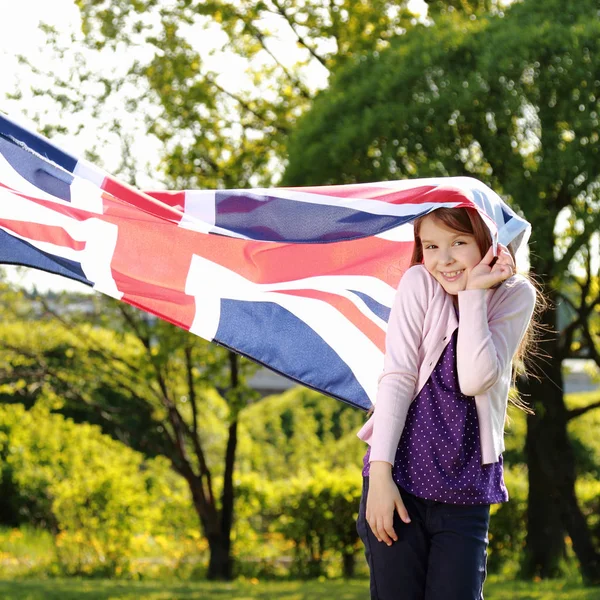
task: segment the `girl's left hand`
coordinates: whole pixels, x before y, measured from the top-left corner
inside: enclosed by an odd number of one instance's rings
[[[506,247],[498,243],[498,257],[492,267],[491,265],[494,259],[492,246],[488,251],[479,264],[472,268],[468,275],[467,283],[465,289],[488,289],[498,284],[514,275],[516,271],[514,260]]]

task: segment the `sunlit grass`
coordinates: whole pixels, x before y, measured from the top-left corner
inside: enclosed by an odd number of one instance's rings
[[[0,597],[4,600],[194,600],[329,600],[367,600],[369,596],[368,581],[358,579],[347,581],[318,581],[264,582],[255,580],[224,583],[195,582],[189,583],[143,582],[139,583],[102,580],[63,580],[38,581],[0,581]],[[507,582],[491,577],[486,585],[486,600],[599,600],[600,588],[585,588],[579,583],[562,580],[538,582]]]

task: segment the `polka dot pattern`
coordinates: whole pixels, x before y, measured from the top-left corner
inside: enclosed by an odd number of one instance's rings
[[[462,394],[459,387],[456,366],[456,330],[428,381],[411,405],[395,457],[392,473],[394,481],[404,489],[418,497],[447,503],[469,505],[501,503],[508,500],[508,493],[504,483],[502,455],[497,463],[482,465],[478,420],[474,398]],[[369,476],[369,449],[364,460],[363,476]]]

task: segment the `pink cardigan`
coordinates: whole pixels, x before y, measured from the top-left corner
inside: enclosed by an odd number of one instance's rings
[[[467,290],[458,293],[460,323],[457,318],[451,297],[421,264],[407,270],[400,281],[388,323],[384,369],[380,377],[375,411],[358,433],[358,437],[371,446],[370,460],[393,463],[410,404],[428,380],[454,331],[458,326],[457,355],[457,367],[460,389],[466,395],[475,397],[479,425],[482,460],[483,464],[497,462],[504,449],[504,425],[511,379],[512,359],[531,319],[535,303],[535,290],[527,279],[519,275],[514,276],[493,290]]]

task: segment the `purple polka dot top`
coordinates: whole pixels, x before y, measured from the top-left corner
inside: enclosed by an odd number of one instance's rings
[[[456,330],[428,381],[411,404],[392,468],[393,479],[402,488],[418,497],[453,504],[475,505],[500,503],[508,500],[508,494],[504,483],[502,455],[497,463],[482,465],[478,421],[474,398],[462,394],[459,387],[456,366]],[[364,459],[363,476],[369,476],[369,448]]]

